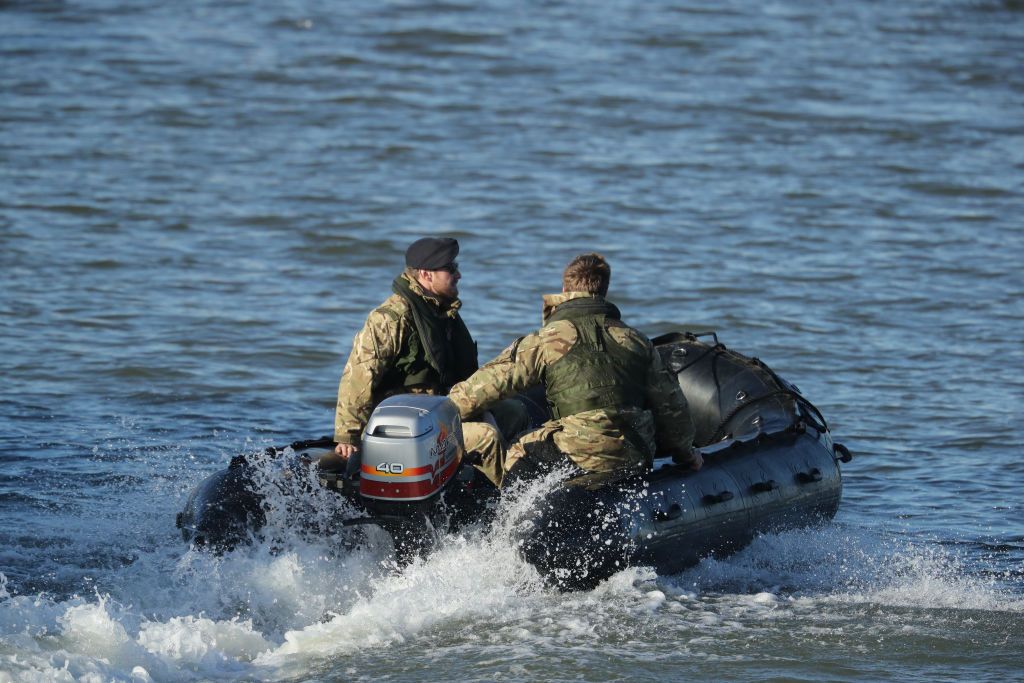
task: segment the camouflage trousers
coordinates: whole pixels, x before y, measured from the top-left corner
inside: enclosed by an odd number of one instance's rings
[[[522,435],[507,447],[492,426],[482,423],[463,424],[464,436],[468,425],[473,425],[474,448],[466,436],[467,451],[479,453],[480,463],[477,468],[499,487],[506,483],[508,473],[515,467],[523,472],[542,473],[563,462],[571,468],[582,472],[641,471],[650,467],[646,456],[631,445],[617,429],[592,415],[583,414],[546,422],[540,427]],[[641,421],[642,437],[653,442],[653,429]]]
[[[530,421],[528,412],[522,403],[514,399],[507,399],[497,403],[489,409],[498,428],[487,422],[464,422],[462,426],[465,451],[470,454],[475,467],[496,486],[500,486],[505,471],[503,463],[508,443],[530,428]]]

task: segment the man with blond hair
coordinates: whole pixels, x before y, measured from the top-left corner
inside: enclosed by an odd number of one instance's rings
[[[543,328],[514,342],[497,357],[451,389],[449,397],[467,420],[501,399],[543,382],[552,419],[503,450],[499,442],[484,459],[501,464],[499,485],[541,474],[565,462],[572,473],[620,471],[630,473],[650,469],[654,455],[671,455],[676,462],[698,470],[703,463],[699,453],[691,448],[694,432],[686,401],[678,384],[664,370],[659,353],[642,333],[621,322],[618,308],[606,300],[611,267],[600,254],[593,253],[576,256],[563,272],[563,292],[543,297]]]

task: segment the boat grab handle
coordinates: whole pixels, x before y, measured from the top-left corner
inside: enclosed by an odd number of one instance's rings
[[[754,483],[751,487],[752,492],[757,493],[769,492],[778,489],[779,487],[778,483],[774,480],[770,480]]]
[[[817,467],[807,472],[800,472],[796,474],[796,478],[799,483],[804,484],[821,481],[823,477],[822,473]]]
[[[672,503],[667,510],[656,510],[654,513],[654,519],[657,521],[666,521],[679,518],[683,513],[681,506],[677,503]]]
[[[715,494],[710,494],[703,496],[702,501],[705,505],[713,505],[718,504],[732,500],[734,496],[732,492],[727,490],[725,490]]]

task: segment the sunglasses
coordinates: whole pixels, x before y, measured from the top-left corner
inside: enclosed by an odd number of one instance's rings
[[[459,272],[459,267],[457,262],[453,262],[450,264],[442,267],[437,270],[441,271],[445,271],[452,274]]]

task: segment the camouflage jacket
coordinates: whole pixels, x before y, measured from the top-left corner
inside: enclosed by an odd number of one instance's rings
[[[609,329],[615,341],[651,358],[646,379],[646,400],[643,409],[620,411],[592,410],[565,416],[541,427],[550,431],[556,445],[584,470],[599,471],[649,464],[645,455],[636,451],[615,424],[626,417],[639,437],[645,440],[648,453],[673,456],[681,463],[691,462],[690,449],[694,432],[686,401],[679,386],[665,371],[659,354],[642,334],[626,326]],[[546,368],[566,355],[576,342],[578,334],[572,321],[562,320],[547,324],[538,331],[517,340],[465,381],[455,385],[449,394],[464,419],[474,415],[496,401],[545,381]],[[544,321],[559,304],[574,299],[593,295],[577,292],[544,296]]]
[[[409,351],[411,338],[419,336],[410,303],[396,292],[370,313],[362,329],[356,335],[339,384],[335,416],[334,439],[340,443],[358,444],[363,430],[374,407],[397,387],[383,386],[400,358]],[[449,318],[456,318],[461,305],[459,300],[446,304],[426,293],[416,281],[404,275],[399,276],[405,279],[413,293],[422,297]],[[401,387],[402,391],[429,393],[437,393],[437,387]]]

